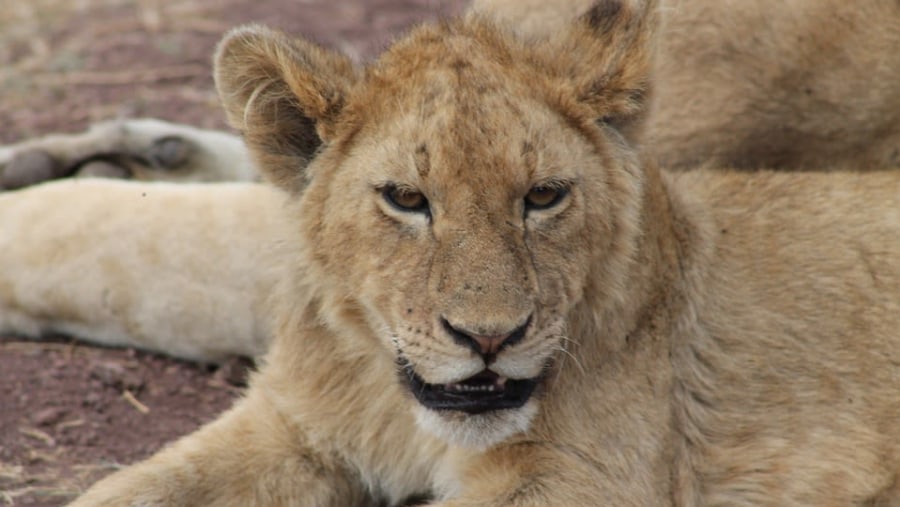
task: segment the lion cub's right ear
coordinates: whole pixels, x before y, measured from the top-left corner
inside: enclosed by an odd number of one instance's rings
[[[281,33],[259,25],[250,25],[232,30],[219,44],[215,57],[215,78],[217,90],[231,125],[241,131],[260,171],[273,183],[292,192],[302,189],[305,180],[303,170],[321,146],[333,137],[338,115],[343,107],[347,93],[357,79],[357,71],[349,58],[301,39],[292,39]]]

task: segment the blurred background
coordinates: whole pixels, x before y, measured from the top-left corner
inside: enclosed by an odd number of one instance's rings
[[[418,20],[450,15],[461,10],[464,0],[99,0],[30,0],[5,2],[0,12],[0,144],[55,131],[79,131],[92,121],[121,117],[150,116],[206,127],[225,127],[212,86],[210,60],[215,44],[226,30],[241,23],[260,22],[293,33],[303,34],[323,44],[340,49],[359,61],[370,57],[389,42],[393,36]]]

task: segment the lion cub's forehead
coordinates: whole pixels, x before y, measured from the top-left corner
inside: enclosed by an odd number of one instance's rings
[[[517,40],[515,36],[498,27],[479,21],[457,21],[431,25],[424,25],[398,41],[376,60],[367,70],[368,86],[405,86],[431,71],[447,70],[459,75],[476,76],[481,73],[483,79],[491,76],[507,78],[527,65],[528,48]]]
[[[544,98],[546,94],[543,78],[525,59],[521,48],[490,27],[443,25],[423,28],[395,46],[368,70],[362,89],[352,102],[371,129],[383,156],[381,167],[413,182],[425,182],[453,178],[456,184],[468,183],[477,187],[505,186],[518,193],[540,179],[554,177],[575,177],[564,159],[572,152],[572,138],[565,121]]]
[[[537,97],[542,89],[540,73],[534,72],[524,56],[528,53],[512,36],[483,23],[459,21],[421,27],[394,45],[373,64],[366,69],[366,76],[351,101],[353,109],[363,113],[389,118],[399,112],[418,112],[428,114],[447,108],[465,109],[465,113],[488,113],[484,109],[505,105],[509,108],[516,108],[515,102],[528,96]]]

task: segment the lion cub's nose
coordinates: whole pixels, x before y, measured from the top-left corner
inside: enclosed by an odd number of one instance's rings
[[[483,357],[488,364],[492,362],[497,353],[504,348],[513,345],[522,340],[531,321],[531,315],[522,324],[507,332],[492,334],[479,333],[453,324],[446,319],[442,318],[442,323],[445,329],[456,342],[472,350]]]

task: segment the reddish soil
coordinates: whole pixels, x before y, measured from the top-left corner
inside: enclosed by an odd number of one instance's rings
[[[90,122],[120,116],[151,116],[208,127],[225,128],[212,87],[209,62],[215,43],[228,28],[251,20],[303,35],[341,50],[362,61],[376,53],[391,37],[418,20],[448,15],[461,10],[464,0],[271,0],[264,2],[232,0],[33,0],[9,3],[0,13],[0,144],[53,132],[70,132],[84,129]],[[148,456],[169,441],[191,431],[223,410],[240,394],[248,363],[237,360],[218,369],[135,351],[92,347],[59,337],[37,342],[0,336],[0,505],[56,506],[64,504],[97,479],[119,467]]]

